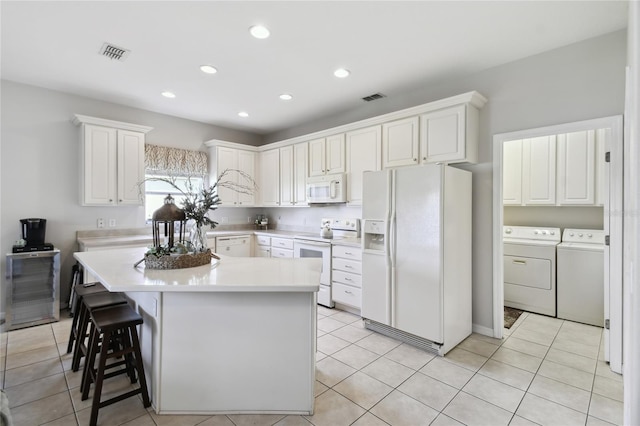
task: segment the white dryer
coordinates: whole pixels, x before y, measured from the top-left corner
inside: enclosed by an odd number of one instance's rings
[[[559,228],[548,228],[521,226],[504,226],[503,231],[504,257],[504,306],[556,317],[556,246],[560,243],[561,233]]]
[[[604,248],[605,234],[603,230],[578,229],[567,229],[563,233],[562,241],[557,247],[557,317],[561,318],[602,327],[604,323]]]

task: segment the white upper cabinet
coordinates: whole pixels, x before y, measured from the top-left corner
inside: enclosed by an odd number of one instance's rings
[[[503,147],[503,205],[522,205],[522,140],[513,140],[504,142]]]
[[[417,116],[382,124],[382,160],[383,168],[386,168],[399,166],[414,165],[419,163],[419,118]]]
[[[609,150],[609,142],[611,139],[611,131],[610,127],[605,129],[598,129],[596,132],[596,158],[595,162],[596,166],[595,179],[595,186],[596,192],[595,205],[602,206],[606,206],[605,199],[608,195],[608,192],[606,188],[609,188],[609,164],[606,160],[607,153]]]
[[[293,184],[293,204],[296,206],[307,206],[306,187],[308,172],[308,143],[300,143],[293,146],[294,183]]]
[[[557,189],[558,205],[594,205],[596,188],[595,173],[595,131],[591,130],[557,135]]]
[[[279,161],[280,171],[280,206],[293,206],[294,204],[293,197],[294,199],[294,159],[293,146],[288,146],[279,149],[280,157]]]
[[[556,205],[556,135],[527,139],[523,139],[523,203],[527,205]]]
[[[81,125],[81,148],[80,152],[81,162],[80,193],[81,205],[92,206],[143,205],[143,198],[140,193],[138,184],[145,179],[144,156],[145,133],[151,130],[151,127],[79,115],[75,115],[73,121],[77,125]]]
[[[449,163],[464,162],[477,163],[478,131],[478,110],[471,104],[462,104],[421,115],[420,120],[420,154],[422,163]]]
[[[353,131],[346,134],[347,166],[347,195],[349,204],[356,205],[360,205],[362,200],[363,171],[380,171],[382,162],[381,158],[382,132],[381,126],[379,125]]]
[[[214,146],[211,151],[212,155],[213,169],[211,175],[211,179],[217,179],[225,170],[229,170],[225,179],[241,186],[251,186],[251,182],[241,174],[245,174],[255,180],[255,161],[256,156],[255,152],[222,146]],[[221,202],[221,206],[251,206],[255,205],[255,193],[252,192],[248,193],[239,192],[229,188],[219,187],[218,192]]]
[[[273,149],[271,150],[260,152],[260,178],[259,183],[261,198],[261,204],[264,206],[280,206],[280,149]]]
[[[307,206],[306,195],[306,182],[308,170],[307,164],[308,162],[308,143],[301,143],[280,148],[280,206]]]
[[[316,139],[309,142],[309,176],[319,176],[328,174],[345,172],[345,134],[338,134],[329,137]]]

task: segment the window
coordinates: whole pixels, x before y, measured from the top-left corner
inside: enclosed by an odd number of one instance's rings
[[[165,197],[169,194],[175,199],[175,204],[180,208],[184,197],[181,192],[167,182],[148,179],[161,178],[173,180],[177,186],[186,192],[187,184],[190,181],[193,188],[202,188],[205,180],[201,177],[182,177],[154,174],[146,174],[145,191],[145,217],[147,222],[151,222],[153,213],[155,211],[163,205]]]

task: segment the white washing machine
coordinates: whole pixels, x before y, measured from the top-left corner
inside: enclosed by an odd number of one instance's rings
[[[604,325],[604,248],[605,234],[603,230],[578,229],[567,229],[563,231],[562,241],[557,247],[557,317],[601,327]]]
[[[503,231],[504,257],[504,305],[509,307],[556,317],[556,246],[560,243],[561,233],[559,228],[548,228],[521,226],[504,226]]]

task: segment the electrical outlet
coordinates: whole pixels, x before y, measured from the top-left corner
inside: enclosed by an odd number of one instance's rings
[[[228,217],[222,217],[221,219],[221,223],[227,223],[228,221]]]
[[[109,227],[115,227],[116,225],[116,219],[109,219]]]
[[[250,217],[247,218],[247,223],[252,223],[252,218]]]
[[[103,228],[105,227],[105,223],[103,218],[98,218],[97,221],[97,228]]]

